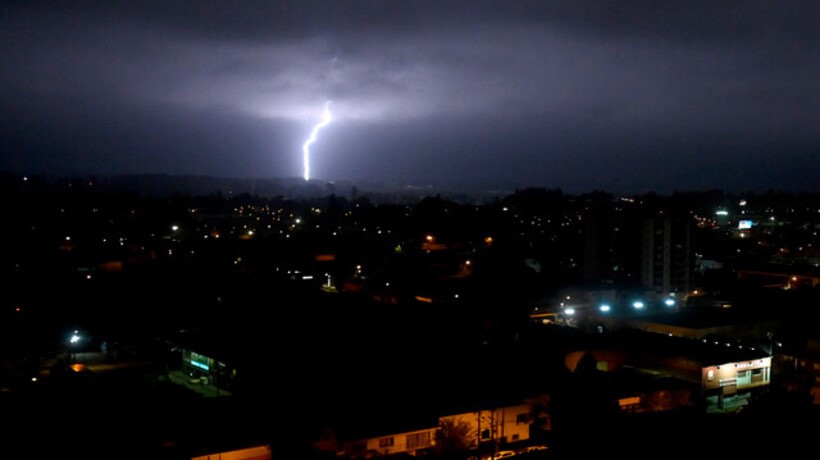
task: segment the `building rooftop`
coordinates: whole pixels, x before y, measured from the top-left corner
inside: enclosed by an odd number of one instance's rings
[[[684,358],[690,362],[703,366],[758,359],[770,356],[767,352],[759,348],[752,348],[735,343],[710,340],[696,340],[633,329],[622,329],[614,332],[597,336],[591,336],[587,344],[591,348],[607,348],[623,351],[633,358],[626,361],[649,357]]]

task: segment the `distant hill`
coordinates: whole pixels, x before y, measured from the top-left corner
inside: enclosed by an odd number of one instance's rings
[[[299,199],[336,195],[352,199],[367,197],[370,201],[395,203],[414,202],[429,196],[440,196],[451,201],[462,203],[479,204],[493,201],[513,192],[506,190],[446,190],[430,185],[362,183],[355,183],[349,180],[328,181],[316,180],[305,181],[300,177],[277,178],[237,178],[189,175],[147,174],[124,174],[120,175],[98,175],[47,177],[31,178],[31,182],[48,183],[52,185],[69,184],[88,186],[92,184],[95,189],[102,192],[116,192],[133,193],[142,196],[162,197],[178,194],[196,196],[203,196],[219,194],[228,197],[246,194],[267,198],[281,197]]]

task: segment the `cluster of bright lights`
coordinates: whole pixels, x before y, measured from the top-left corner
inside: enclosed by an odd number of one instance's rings
[[[642,300],[636,300],[631,303],[632,308],[636,310],[642,310],[646,308],[647,304]],[[608,303],[603,303],[597,306],[600,313],[609,313],[613,311],[612,306]],[[663,300],[662,304],[668,307],[674,307],[677,303],[675,299],[670,296]]]

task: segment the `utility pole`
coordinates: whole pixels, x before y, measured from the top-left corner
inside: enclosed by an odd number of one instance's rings
[[[492,444],[492,449],[491,460],[494,460],[497,452],[498,442],[497,430],[496,409],[493,407],[490,418],[491,431],[490,431],[492,439],[491,438]]]
[[[478,460],[483,460],[481,457],[482,452],[481,447],[481,410],[479,409],[476,414],[477,418],[476,419],[477,423],[476,434],[477,445],[476,443],[477,454]]]

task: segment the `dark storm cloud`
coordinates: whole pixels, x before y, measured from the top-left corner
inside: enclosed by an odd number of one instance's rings
[[[805,171],[818,170],[820,71],[819,8],[815,2],[492,1],[240,2],[34,2],[4,7],[0,35],[3,168],[71,168],[102,172],[142,171],[267,176],[300,176],[300,149],[325,100],[332,99],[335,119],[314,146],[316,178],[388,179],[396,182],[483,183],[559,186],[569,189],[679,189],[696,187],[817,188]]]

